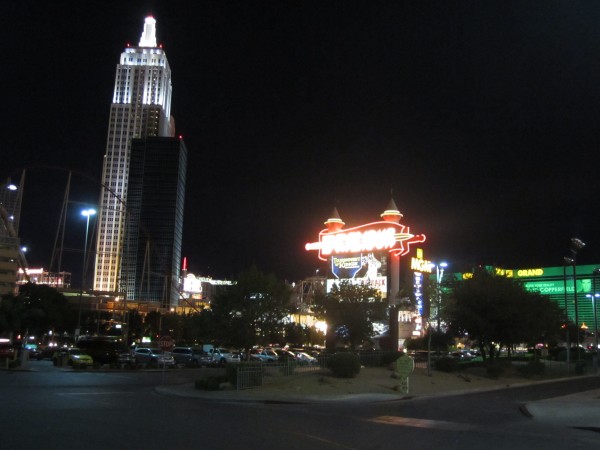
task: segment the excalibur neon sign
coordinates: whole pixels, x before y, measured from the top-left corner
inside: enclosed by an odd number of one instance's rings
[[[319,233],[319,242],[307,243],[305,247],[307,251],[319,250],[319,259],[327,261],[326,256],[334,254],[356,253],[365,251],[386,250],[395,256],[404,256],[410,251],[410,244],[425,242],[425,235],[414,235],[410,233],[409,228],[403,225],[387,221],[379,221],[344,230],[332,231],[325,229]]]

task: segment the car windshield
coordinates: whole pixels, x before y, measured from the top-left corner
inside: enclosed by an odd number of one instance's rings
[[[86,353],[79,349],[72,349],[68,352],[73,355],[83,355]]]
[[[226,349],[219,349],[219,352],[224,354],[229,353],[230,353],[230,351]]]

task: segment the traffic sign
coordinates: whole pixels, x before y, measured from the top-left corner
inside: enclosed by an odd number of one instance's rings
[[[174,341],[172,337],[170,336],[163,336],[158,339],[158,344],[160,348],[164,351],[170,351],[174,346]]]

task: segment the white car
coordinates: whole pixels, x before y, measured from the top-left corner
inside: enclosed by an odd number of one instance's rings
[[[222,365],[228,363],[240,363],[240,356],[236,353],[232,353],[229,349],[221,348],[215,348],[210,351],[211,355],[212,353],[213,364],[218,364]]]
[[[262,362],[270,363],[273,362],[277,362],[279,358],[279,355],[272,349],[260,349],[262,350],[257,350],[252,353],[252,358],[255,359],[259,360]]]
[[[173,357],[170,353],[164,353],[161,349],[157,348],[137,348],[134,353],[135,362],[138,364],[143,364],[150,367],[175,366],[175,361]]]
[[[296,357],[298,364],[303,365],[317,365],[319,361],[315,358],[304,352],[298,352],[297,354],[296,352]]]

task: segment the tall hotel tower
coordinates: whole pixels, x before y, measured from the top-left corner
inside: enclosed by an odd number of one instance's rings
[[[102,186],[98,219],[98,239],[96,245],[96,254],[94,284],[94,290],[99,291],[117,293],[125,289],[127,273],[130,270],[123,266],[123,254],[127,251],[127,229],[131,214],[127,207],[131,149],[132,140],[153,137],[174,137],[174,122],[170,115],[172,90],[170,69],[165,53],[156,43],[156,19],[147,16],[138,47],[127,47],[120,57],[120,62],[117,66],[114,93],[110,113],[106,152],[103,163]]]

